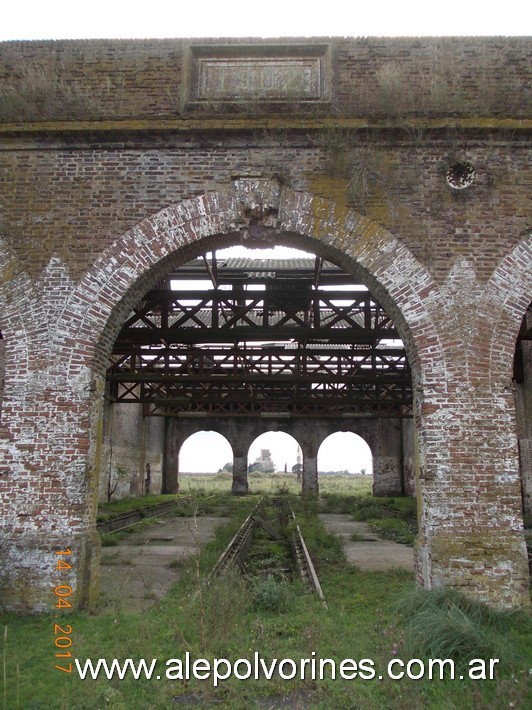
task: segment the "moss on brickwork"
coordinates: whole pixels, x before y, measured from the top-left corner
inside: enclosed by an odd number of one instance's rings
[[[518,454],[510,386],[517,333],[530,299],[529,182],[529,117],[525,118],[526,87],[510,102],[492,102],[494,90],[504,99],[529,67],[529,40],[467,38],[462,40],[331,40],[342,53],[329,77],[333,82],[316,113],[309,102],[283,114],[256,101],[246,117],[241,105],[208,116],[196,99],[179,97],[186,41],[0,44],[0,89],[14,85],[10,67],[23,59],[36,67],[48,52],[51,68],[65,65],[65,76],[93,93],[107,73],[113,82],[126,73],[119,107],[113,95],[99,97],[108,104],[97,116],[55,113],[51,122],[31,120],[3,125],[0,164],[2,239],[8,256],[0,284],[1,322],[6,354],[6,402],[1,416],[9,416],[10,439],[0,439],[0,456],[7,462],[0,477],[4,539],[25,539],[41,578],[19,587],[31,557],[21,561],[9,544],[2,564],[15,571],[4,595],[21,594],[21,603],[37,608],[48,592],[50,571],[32,525],[42,535],[66,527],[80,546],[79,602],[90,606],[95,594],[99,547],[92,530],[103,449],[103,381],[89,382],[88,371],[104,376],[112,343],[135,301],[174,266],[205,250],[247,239],[252,218],[272,243],[289,243],[337,256],[340,264],[365,279],[404,337],[416,387],[417,459],[420,463],[420,577],[427,586],[451,583],[502,604],[521,604],[526,583],[526,556],[518,528]],[[425,97],[435,55],[449,69],[447,87],[462,104],[444,113],[427,105],[411,106],[404,97],[384,110],[401,77]],[[465,160],[476,169],[472,185],[456,191],[446,180],[450,161]],[[20,275],[24,272],[35,286],[35,295]],[[35,499],[40,507],[37,520],[29,502]]]
[[[324,174],[309,173],[305,176],[310,192],[316,195],[333,201],[337,207],[335,208],[338,210],[342,207],[347,207],[346,196],[346,190],[348,182],[346,178],[335,177]]]
[[[530,602],[528,591],[528,571],[524,551],[524,536],[517,533],[512,534],[506,531],[493,531],[483,526],[476,534],[450,529],[445,533],[438,532],[431,537],[431,552],[433,571],[438,577],[443,570],[449,583],[462,588],[465,593],[472,594],[497,606],[528,606]]]

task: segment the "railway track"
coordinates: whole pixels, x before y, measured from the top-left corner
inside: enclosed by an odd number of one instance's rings
[[[245,520],[237,532],[233,537],[218,560],[208,577],[207,582],[215,577],[220,575],[237,565],[241,566],[246,556],[253,538],[253,533],[255,525],[254,515],[261,505],[263,500],[261,498],[250,515]]]
[[[328,608],[313,564],[301,531],[289,502],[285,499],[274,499],[268,504],[262,497],[251,514],[247,517],[218,560],[208,577],[207,582],[237,567],[248,576],[273,576],[283,579],[299,576],[307,593],[314,593],[318,595],[324,607]]]
[[[325,599],[311,558],[307,548],[301,531],[299,525],[296,525],[292,536],[292,546],[297,567],[304,586],[310,592],[318,595],[324,607],[328,608],[327,603]]]
[[[182,503],[188,502],[192,496],[187,496],[179,499],[161,503],[153,507],[137,509],[115,516],[108,520],[97,522],[96,526],[98,533],[105,534],[122,531],[131,527],[145,520],[162,516],[166,514],[174,512],[180,508]]]

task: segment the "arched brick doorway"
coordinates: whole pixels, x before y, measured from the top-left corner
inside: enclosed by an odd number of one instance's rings
[[[111,346],[127,313],[149,287],[170,269],[213,247],[267,242],[306,247],[331,260],[366,283],[393,319],[404,341],[412,371],[415,396],[418,484],[421,529],[417,557],[418,583],[428,588],[448,583],[466,587],[470,593],[500,605],[513,606],[526,602],[527,568],[521,516],[516,440],[512,428],[514,416],[506,406],[509,397],[501,391],[502,383],[489,366],[474,373],[466,366],[473,353],[460,342],[463,319],[449,318],[449,305],[458,310],[459,291],[439,289],[428,272],[400,240],[370,220],[328,200],[281,186],[273,180],[239,179],[228,189],[189,200],[163,210],[124,235],[98,259],[67,302],[55,333],[54,352],[58,353],[58,389],[68,401],[68,412],[58,406],[54,411],[57,425],[70,424],[66,439],[70,447],[68,475],[57,477],[60,489],[75,488],[80,505],[65,507],[63,536],[68,535],[77,561],[76,602],[89,605],[97,585],[97,542],[94,529],[95,495],[100,455],[103,381]],[[34,609],[48,606],[51,566],[43,561],[51,547],[41,544],[31,554],[43,571],[32,592]],[[499,451],[486,432],[493,408],[499,413],[498,428],[506,437],[507,449]],[[44,444],[40,457],[59,473],[65,461]],[[467,326],[472,333],[470,349],[481,332],[479,312],[471,309]],[[519,323],[497,330],[499,338],[515,337]],[[21,567],[11,564],[10,584],[14,584]],[[476,413],[471,430],[465,426],[473,409]],[[494,303],[495,315],[500,317],[505,306]],[[486,458],[496,462],[486,468]]]

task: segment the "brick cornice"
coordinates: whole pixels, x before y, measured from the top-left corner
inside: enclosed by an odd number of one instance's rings
[[[23,122],[0,123],[0,134],[8,135],[12,134],[65,133],[79,134],[85,132],[100,132],[104,133],[121,132],[188,132],[218,130],[234,131],[274,129],[317,131],[329,129],[401,131],[415,130],[437,131],[450,129],[471,130],[497,130],[528,131],[532,129],[532,119],[526,118],[473,117],[453,118],[376,119],[337,117],[309,118],[287,117],[257,117],[227,116],[214,118],[136,119],[114,120],[33,121]]]

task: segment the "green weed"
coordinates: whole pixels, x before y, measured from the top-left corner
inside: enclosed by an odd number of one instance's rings
[[[252,586],[253,607],[255,611],[276,612],[282,611],[286,606],[288,597],[286,591],[286,586],[278,581],[271,574],[265,579],[258,578]]]
[[[474,658],[499,658],[505,665],[525,661],[516,650],[515,640],[513,636],[516,631],[526,635],[532,634],[532,625],[529,616],[520,611],[498,611],[475,600],[454,589],[444,588],[428,591],[417,588],[401,596],[396,606],[397,611],[404,621],[406,638],[409,652],[435,658],[452,658],[456,661],[465,661]]]
[[[409,545],[413,545],[415,541],[416,536],[405,521],[394,518],[387,519],[369,519],[367,522],[371,530],[380,536],[401,543]]]

